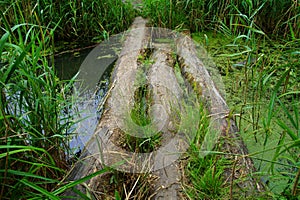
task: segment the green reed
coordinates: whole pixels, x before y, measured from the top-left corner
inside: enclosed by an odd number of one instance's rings
[[[289,38],[293,41],[275,41],[266,36],[262,31],[252,27],[248,27],[247,34],[240,34],[232,39],[232,43],[226,47],[237,49],[235,51],[226,53],[219,55],[225,57],[229,60],[244,59],[244,63],[234,67],[230,64],[231,72],[226,73],[227,78],[232,79],[231,82],[237,81],[236,85],[240,85],[230,95],[229,101],[230,105],[232,97],[240,98],[240,102],[234,105],[239,117],[238,123],[241,133],[246,140],[251,153],[260,154],[255,159],[256,167],[263,177],[266,184],[272,193],[269,193],[275,198],[279,197],[294,198],[299,194],[299,157],[294,155],[299,155],[299,113],[299,80],[299,39]]]
[[[232,34],[244,33],[248,31],[248,27],[250,26],[262,31],[271,36],[282,36],[295,38],[299,37],[299,6],[296,1],[288,0],[289,1],[269,0],[258,1],[256,0],[245,0],[241,1],[235,0],[222,1],[210,0],[205,0],[201,1],[195,0],[160,0],[156,1],[144,0],[144,15],[149,16],[152,20],[154,25],[174,29],[189,29],[193,32],[208,30],[220,31]],[[250,19],[253,24],[248,24]]]
[[[2,66],[0,73],[0,87],[1,95],[0,99],[1,149],[1,196],[3,199],[10,198],[28,198],[34,194],[32,184],[44,190],[48,190],[60,180],[66,168],[66,144],[67,140],[66,131],[73,123],[70,116],[62,111],[67,110],[71,103],[68,99],[66,93],[71,90],[72,82],[61,82],[56,76],[52,68],[48,66],[46,58],[42,56],[45,42],[49,43],[52,38],[46,35],[46,31],[52,31],[32,25],[17,25],[13,28],[5,27],[7,31],[1,38],[0,49]],[[28,28],[27,34],[23,39],[20,32]]]
[[[281,197],[294,198],[299,194],[299,157],[295,156],[299,154],[299,108],[299,76],[299,47],[297,46],[298,40],[277,42],[270,39],[250,28],[250,37],[243,35],[236,36],[230,45],[225,45],[228,52],[217,56],[224,57],[229,60],[229,72],[226,73],[226,82],[233,83],[225,86],[231,91],[229,94],[228,103],[235,106],[233,108],[237,112],[239,128],[251,153],[259,154],[254,159],[256,167],[261,174],[266,184],[272,193],[269,193],[275,198]],[[243,64],[236,65],[232,63],[242,59],[244,60]],[[236,86],[231,90],[232,85]]]
[[[94,38],[97,40],[102,39],[107,35],[111,35],[126,30],[130,25],[135,14],[132,5],[127,3],[125,4],[120,0],[98,1],[87,0],[79,1],[64,0],[64,1],[43,0],[39,1],[28,1],[30,0],[21,1],[6,0],[0,2],[0,11],[4,14],[5,18],[10,26],[23,23],[40,25],[42,27],[55,28],[55,40],[82,41],[90,41]],[[19,32],[25,35],[27,27],[25,25]],[[1,19],[0,26],[3,22]],[[0,30],[1,34],[4,30]]]
[[[49,59],[45,55],[50,51],[49,47],[53,44],[55,30],[38,25],[22,23],[26,15],[16,15],[15,20],[21,23],[10,28],[10,23],[7,19],[5,13],[0,13],[3,25],[1,28],[4,32],[0,39],[0,53],[1,57],[0,62],[1,66],[0,71],[0,164],[0,199],[28,199],[32,198],[47,199],[59,199],[58,195],[61,195],[65,190],[85,181],[90,178],[101,173],[105,172],[105,169],[71,183],[65,185],[64,177],[68,168],[67,160],[69,149],[68,141],[69,141],[71,127],[77,122],[73,120],[70,110],[73,102],[71,96],[73,85],[75,78],[68,81],[62,81],[55,75],[54,66],[48,66]],[[20,6],[11,7],[16,13]]]

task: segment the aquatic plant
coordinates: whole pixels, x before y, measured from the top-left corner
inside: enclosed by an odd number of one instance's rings
[[[76,123],[68,111],[72,104],[72,100],[68,95],[71,91],[74,80],[62,81],[56,77],[53,65],[49,66],[48,59],[45,55],[53,53],[57,41],[64,40],[72,41],[82,39],[89,42],[108,38],[113,34],[127,29],[136,13],[130,3],[123,4],[120,0],[98,1],[85,0],[81,1],[62,1],[44,0],[35,2],[31,1],[16,1],[6,0],[0,2],[0,56],[0,184],[0,199],[23,198],[57,199],[64,191],[108,170],[104,169],[74,182],[66,183],[64,176],[67,171],[66,155],[69,151],[67,142],[72,124]],[[258,172],[252,176],[260,175],[266,186],[266,198],[277,198],[296,199],[299,194],[299,144],[300,133],[299,124],[299,23],[299,1],[261,0],[198,1],[194,0],[144,0],[141,14],[152,19],[152,25],[179,30],[189,29],[192,33],[205,30],[200,37],[196,35],[214,58],[221,73],[225,79],[229,105],[250,152],[249,156],[254,160]],[[220,194],[225,198],[230,198],[222,176],[226,162],[216,146],[216,153],[204,158],[199,158],[199,147],[206,131],[207,117],[203,112],[203,126],[199,127],[198,134],[187,153],[185,177],[188,181],[184,183],[186,193],[191,199],[204,198],[217,198]],[[123,189],[122,181],[127,179],[127,175],[113,171],[109,182],[114,184],[114,198],[130,198],[126,190],[135,191],[146,188],[139,197],[149,196],[151,191],[147,185],[148,177],[132,177],[128,188]],[[148,141],[127,137],[128,149],[144,152],[152,151],[160,143],[160,134]],[[145,114],[144,104],[136,104],[131,114],[137,123],[148,124],[149,120]],[[137,98],[145,100],[147,88],[140,88]],[[217,45],[218,36],[226,39]],[[88,199],[90,194],[79,194],[84,199]]]
[[[294,1],[237,1],[233,0],[227,1],[197,1],[173,0],[150,1],[144,0],[144,15],[151,17],[153,25],[180,30],[188,29],[192,32],[202,32],[199,42],[205,46],[214,59],[221,73],[224,77],[228,97],[228,102],[237,120],[241,132],[255,161],[258,172],[273,193],[269,193],[274,197],[283,196],[292,198],[299,193],[299,158],[294,155],[299,155],[299,128],[298,123],[299,103],[295,100],[299,98],[299,62],[299,14],[299,4]],[[195,189],[187,187],[191,198],[196,198]],[[193,175],[195,169],[191,168],[189,174]],[[194,38],[198,37],[195,33]],[[198,193],[202,195],[207,193]]]
[[[144,16],[150,17],[154,26],[164,27],[172,29],[188,29],[193,32],[197,32],[207,30],[211,30],[224,32],[228,34],[241,34],[246,32],[250,29],[254,28],[262,31],[270,36],[280,36],[289,37],[294,39],[299,37],[299,10],[298,2],[290,0],[286,1],[272,0],[271,1],[267,0],[260,1],[254,0],[247,0],[241,1],[233,0],[225,1],[205,0],[201,1],[195,0],[160,0],[154,1],[148,0],[144,0],[144,5],[143,12]]]
[[[17,24],[36,24],[42,27],[50,29],[55,29],[55,34],[54,36],[56,41],[87,41],[91,42],[92,39],[99,40],[106,38],[110,35],[126,30],[130,25],[135,14],[132,6],[128,3],[124,3],[120,0],[98,1],[89,0],[77,1],[66,0],[62,1],[49,0],[35,1],[26,0],[24,1],[19,0],[15,1],[11,0],[0,1],[0,12],[2,12],[9,26],[13,26]],[[28,30],[29,26],[24,26],[18,31],[24,35],[25,35]],[[0,20],[0,26],[3,26],[3,20]],[[4,29],[0,29],[0,34],[4,33]]]
[[[58,183],[67,168],[66,162],[67,130],[73,122],[67,111],[71,103],[67,96],[72,86],[72,82],[61,82],[56,76],[51,66],[49,66],[46,57],[42,56],[45,42],[51,42],[53,31],[36,26],[31,25],[25,38],[21,37],[21,30],[27,25],[21,24],[11,28],[7,26],[5,34],[1,38],[0,49],[2,66],[0,73],[0,89],[1,93],[0,102],[1,161],[1,169],[0,173],[1,185],[1,198],[28,198],[34,194],[38,196],[46,195],[50,195],[47,191]],[[49,30],[50,36],[46,35]]]

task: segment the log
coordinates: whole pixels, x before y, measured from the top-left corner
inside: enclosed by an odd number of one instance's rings
[[[224,99],[216,87],[203,63],[199,58],[195,45],[190,37],[181,37],[176,40],[177,51],[183,72],[186,78],[198,93],[198,94],[203,100],[211,115],[210,134],[206,135],[201,149],[204,157],[206,155],[213,149],[216,142],[220,140],[220,135],[226,140],[222,146],[224,153],[227,153],[227,158],[231,160],[235,163],[233,169],[226,169],[225,174],[225,178],[229,180],[233,179],[235,182],[238,180],[237,184],[240,189],[244,191],[244,195],[253,194],[253,192],[260,192],[264,190],[264,187],[262,183],[251,176],[256,170],[252,160],[249,156],[248,150],[239,134],[239,131],[234,121],[230,116],[230,111]]]
[[[107,99],[106,108],[103,114],[100,122],[95,133],[86,145],[78,161],[71,170],[67,180],[70,181],[74,181],[89,175],[104,168],[106,165],[111,166],[120,160],[124,160],[122,153],[124,150],[113,144],[111,137],[114,137],[122,124],[116,124],[120,121],[119,117],[124,117],[127,108],[132,104],[134,97],[133,91],[135,90],[134,81],[138,66],[137,61],[141,51],[147,44],[148,40],[146,26],[147,21],[140,17],[136,18],[131,27],[132,30],[128,32],[125,36],[124,48],[122,50],[119,56],[112,78],[112,85],[110,91],[111,97]],[[106,174],[102,174],[94,177],[84,183],[85,186],[79,184],[76,189],[84,193],[94,191],[101,191],[101,177]],[[64,193],[64,196],[76,196],[78,195],[70,190]],[[127,166],[125,165],[119,166],[120,170],[124,166],[124,170],[133,170],[130,164]],[[120,107],[120,105],[126,105],[124,106]],[[119,87],[115,87],[116,84]],[[128,163],[132,163],[129,160]],[[95,193],[94,196],[98,196]]]
[[[175,60],[171,56],[171,51],[169,47],[166,46],[161,49],[155,51],[152,57],[155,62],[151,67],[149,74],[149,81],[153,90],[153,98],[154,104],[162,105],[152,112],[156,119],[157,117],[162,110],[166,110],[167,119],[164,124],[167,124],[163,127],[163,138],[162,145],[164,148],[165,155],[160,155],[156,161],[160,163],[164,162],[163,168],[162,168],[153,172],[158,178],[155,184],[155,189],[156,193],[153,199],[178,199],[180,188],[181,173],[179,169],[177,160],[180,156],[180,152],[184,152],[188,148],[188,144],[181,142],[173,146],[166,144],[175,136],[176,132],[174,125],[176,122],[176,113],[180,108],[180,104],[183,97],[182,91],[176,79],[173,67]],[[157,119],[161,121],[165,119]],[[168,156],[168,152],[172,156]]]
[[[154,41],[161,38],[174,39],[175,35],[171,32],[160,29],[156,31],[146,27],[147,20],[137,17],[133,23],[129,32],[125,34],[125,41],[112,75],[112,81],[104,112],[93,136],[86,145],[80,158],[68,175],[68,181],[73,181],[87,176],[108,166],[128,174],[141,174],[145,173],[157,177],[153,184],[154,194],[152,195],[153,199],[180,199],[180,189],[181,174],[178,158],[186,151],[193,136],[189,134],[189,130],[197,130],[199,124],[195,123],[200,117],[196,112],[187,112],[184,107],[186,102],[185,94],[174,72],[174,51],[176,51],[180,64],[181,70],[187,80],[204,102],[210,113],[211,121],[211,132],[205,136],[202,147],[204,157],[214,148],[215,143],[220,140],[220,136],[226,138],[222,149],[227,154],[227,158],[233,160],[233,155],[237,155],[233,169],[226,169],[224,176],[230,179],[242,180],[245,176],[246,180],[237,182],[238,186],[250,193],[254,191],[263,191],[263,186],[257,179],[246,177],[256,171],[249,155],[247,149],[238,133],[238,129],[229,115],[229,109],[225,101],[212,80],[210,75],[202,62],[199,58],[194,44],[190,38],[181,36],[175,40],[176,50],[172,48],[170,44],[155,42],[149,46],[154,49],[152,57],[153,63],[147,71],[142,71],[139,59],[149,45],[149,40]],[[134,137],[141,138],[145,136],[146,129],[151,131],[150,134],[162,133],[160,144],[153,152],[147,153],[132,152],[123,147],[119,140],[126,134],[130,134]],[[148,115],[151,116],[151,124],[144,126],[135,125],[131,118],[131,111],[136,100],[135,92],[145,83],[151,94],[151,104]],[[103,184],[109,185],[103,178],[109,173],[103,173],[88,180],[75,188],[83,193],[90,192],[96,199],[102,196],[98,194],[105,190]],[[139,81],[140,72],[147,74],[146,80]],[[63,196],[77,196],[72,190],[66,192]],[[184,125],[183,121],[186,117],[190,121]],[[188,103],[187,107],[191,107]]]
[[[116,144],[124,132],[134,134],[135,137],[144,137],[140,133],[144,132],[142,127],[128,127],[126,123],[133,124],[135,122],[127,122],[130,117],[130,111],[134,103],[134,93],[139,87],[137,78],[139,71],[138,59],[149,40],[149,31],[145,27],[146,21],[141,18],[137,18],[133,24],[130,31],[126,37],[125,43],[115,67],[112,77],[112,85],[110,91],[110,96],[106,103],[105,109],[95,133],[91,139],[86,145],[80,158],[71,171],[68,180],[73,181],[82,178],[102,169],[107,166],[113,166],[114,169],[129,173],[146,173],[153,172],[153,175],[157,177],[153,189],[153,199],[178,199],[180,187],[180,173],[177,162],[182,152],[186,151],[188,147],[188,142],[187,134],[183,132],[176,133],[176,127],[175,125],[178,121],[178,112],[181,106],[182,92],[175,76],[173,66],[175,62],[171,55],[172,51],[168,45],[164,47],[160,44],[159,48],[156,49],[152,57],[154,63],[148,73],[148,82],[152,97],[150,113],[152,120],[151,127],[145,127],[153,131],[154,134],[158,132],[163,132],[163,136],[161,140],[161,147],[150,153],[141,153],[129,152],[120,146]],[[95,191],[99,192],[103,191],[102,185],[105,174],[96,176],[85,182],[85,187],[81,185],[75,188],[83,193]],[[74,192],[68,191],[63,196],[77,196]],[[156,37],[160,37],[162,33],[154,33]],[[97,198],[96,192],[94,195]]]

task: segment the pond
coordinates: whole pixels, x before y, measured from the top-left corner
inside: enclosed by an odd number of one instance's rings
[[[82,150],[93,134],[103,111],[104,101],[107,92],[109,88],[111,73],[118,55],[120,45],[118,41],[113,38],[108,42],[104,42],[92,49],[86,49],[81,51],[69,53],[61,54],[55,57],[55,64],[56,72],[59,78],[65,80],[71,79],[76,75],[76,80],[73,93],[74,97],[74,102],[70,111],[74,117],[74,122],[79,121],[69,132],[74,134],[69,144],[74,153],[77,151]]]

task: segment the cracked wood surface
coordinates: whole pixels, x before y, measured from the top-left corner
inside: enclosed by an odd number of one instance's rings
[[[160,149],[146,154],[139,154],[129,153],[118,144],[121,135],[126,131],[130,110],[134,103],[134,91],[137,90],[136,79],[139,68],[138,60],[143,50],[148,47],[152,32],[146,28],[147,21],[138,16],[133,23],[130,29],[125,35],[125,41],[112,76],[112,83],[109,96],[105,105],[105,109],[95,133],[86,146],[79,160],[71,171],[68,180],[77,180],[101,169],[105,166],[113,166],[117,169],[129,173],[146,173],[150,171],[158,178],[154,182],[155,193],[151,199],[181,199],[179,194],[182,189],[180,184],[181,175],[178,158],[179,152],[184,152],[188,147],[184,133],[176,133],[176,109],[180,109],[180,105],[183,93],[176,79],[173,66],[175,61],[172,55],[172,50],[162,44],[153,45],[154,51],[151,57],[154,61],[147,73],[147,79],[152,95],[152,109],[150,114],[154,120],[154,128],[163,132]],[[263,187],[260,182],[247,176],[255,171],[252,160],[248,156],[247,148],[238,134],[238,130],[234,122],[229,116],[229,109],[225,101],[212,80],[204,65],[199,58],[192,40],[187,37],[180,37],[175,40],[178,58],[185,78],[193,85],[210,112],[212,126],[216,134],[207,134],[204,143],[204,150],[213,148],[212,140],[217,141],[220,135],[226,139],[223,146],[224,152],[228,153],[227,158],[236,163],[234,169],[227,169],[224,175],[229,179],[242,180],[245,176],[247,180],[238,182],[239,187],[245,189],[262,191]],[[84,192],[87,188],[91,191],[101,191],[101,179],[105,174],[92,178],[76,188]],[[64,195],[75,195],[70,190]],[[158,32],[152,34],[168,34],[163,32]],[[230,155],[241,155],[236,158]],[[170,139],[177,137],[176,141]]]
[[[234,162],[235,169],[226,169],[225,176],[228,179],[240,180],[236,185],[243,190],[245,195],[255,192],[260,192],[264,190],[264,187],[260,180],[251,177],[251,174],[256,171],[252,160],[249,156],[248,150],[239,134],[239,131],[234,121],[230,116],[229,112],[230,112],[225,100],[220,94],[203,63],[198,57],[194,42],[188,37],[181,37],[176,41],[177,49],[177,54],[179,55],[183,73],[191,84],[196,83],[199,94],[203,99],[210,113],[212,125],[212,129],[218,134],[208,136],[204,141],[205,150],[212,150],[212,146],[210,146],[210,141],[216,141],[220,139],[219,135],[224,138],[224,143],[222,146],[224,153],[228,153],[227,157]]]

